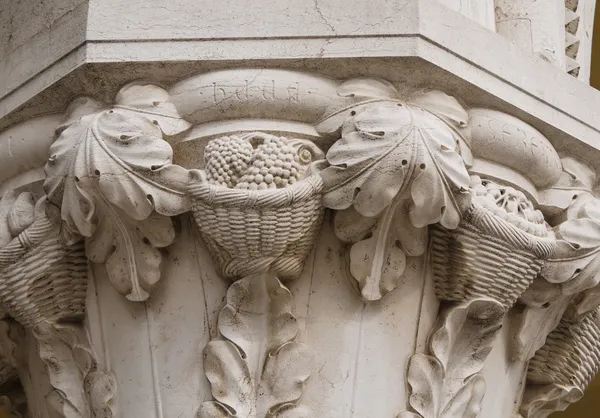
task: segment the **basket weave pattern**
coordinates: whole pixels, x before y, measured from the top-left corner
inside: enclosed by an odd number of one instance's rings
[[[600,311],[596,310],[577,322],[573,320],[563,319],[557,328],[548,335],[545,345],[538,351],[530,362],[528,372],[528,379],[533,382],[541,384],[557,383],[564,385],[575,385],[583,392],[600,369],[600,327],[598,323]]]
[[[36,221],[27,229],[0,250],[0,301],[7,312],[25,326],[34,330],[46,323],[55,323],[67,320],[80,320],[84,318],[87,287],[87,262],[83,242],[70,246],[66,246],[60,242],[58,230],[45,217]]]
[[[518,298],[527,288],[542,268],[543,263],[554,251],[555,244],[553,238],[540,238],[525,232],[496,216],[486,209],[473,203],[457,229],[449,230],[439,225],[431,227],[432,264],[436,294],[439,299],[458,302],[478,298],[492,298],[508,309],[514,305]]]
[[[232,278],[244,276],[268,269],[283,278],[293,278],[301,273],[304,260],[312,248],[323,217],[324,208],[321,202],[323,185],[320,176],[313,175],[289,187],[278,189],[255,191],[225,188],[200,181],[190,184],[188,191],[193,198],[192,208],[195,220],[222,276]]]

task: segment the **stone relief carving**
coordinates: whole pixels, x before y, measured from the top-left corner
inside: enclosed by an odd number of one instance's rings
[[[341,211],[336,218],[336,233],[341,239],[353,243],[350,249],[350,272],[358,283],[362,297],[366,300],[376,300],[395,288],[404,270],[407,256],[421,256],[427,247],[427,226],[439,222],[449,228],[458,227],[462,212],[469,204],[469,178],[461,152],[469,153],[465,140],[468,115],[455,99],[438,91],[427,92],[413,98],[406,103],[400,100],[394,88],[385,82],[376,80],[356,79],[340,84],[339,94],[354,97],[364,97],[364,101],[326,117],[317,129],[325,133],[341,130],[341,138],[327,151],[327,162],[331,165],[321,172],[325,185],[324,206]]]
[[[112,376],[98,369],[95,356],[82,323],[85,315],[85,303],[87,287],[87,262],[82,241],[66,244],[60,241],[58,227],[49,220],[45,213],[46,204],[45,197],[36,202],[32,193],[8,193],[0,200],[0,220],[6,227],[0,254],[0,302],[5,310],[21,324],[32,331],[37,340],[40,358],[46,365],[51,384],[55,389],[47,399],[53,408],[65,417],[113,416],[110,403],[115,388]]]
[[[485,392],[485,381],[480,372],[491,349],[493,341],[502,325],[505,315],[541,270],[543,262],[554,253],[555,243],[554,234],[546,229],[543,216],[521,192],[477,176],[471,176],[472,203],[456,229],[450,230],[440,225],[433,225],[431,235],[431,260],[436,296],[443,302],[438,322],[429,337],[429,354],[416,353],[411,359],[407,376],[412,389],[410,404],[422,417],[476,417],[480,410],[480,404]]]
[[[567,156],[563,161],[563,176],[555,187],[569,199],[568,207],[553,214],[554,230],[557,237],[557,251],[547,263],[534,283],[521,298],[524,307],[519,319],[518,337],[515,349],[518,358],[531,359],[527,376],[527,384],[521,409],[523,417],[543,418],[555,411],[562,410],[583,396],[583,391],[600,368],[597,318],[600,301],[598,297],[598,259],[599,241],[597,208],[598,200],[592,193],[597,178],[594,170],[582,162]]]
[[[311,373],[312,353],[306,345],[294,341],[299,328],[292,313],[293,299],[289,291],[277,278],[295,278],[301,273],[305,259],[312,248],[322,221],[324,208],[321,203],[322,180],[311,168],[311,163],[324,157],[322,151],[309,140],[285,138],[256,132],[212,139],[205,148],[205,171],[193,170],[189,190],[194,218],[222,276],[238,280],[229,288],[226,305],[220,313],[218,321],[221,339],[211,341],[205,349],[204,366],[216,401],[203,403],[198,413],[200,417],[310,417],[308,409],[294,407],[302,395],[304,384]]]
[[[295,408],[303,392],[304,386],[311,373],[312,363],[312,352],[307,345],[295,341],[298,331],[297,321],[292,312],[293,298],[289,290],[272,274],[263,273],[247,276],[231,285],[227,294],[227,304],[220,313],[218,321],[221,339],[211,341],[206,348],[204,357],[205,373],[211,385],[213,395],[216,400],[203,403],[198,414],[199,418],[256,417],[290,418],[311,417],[310,411],[304,407]]]
[[[557,328],[549,334],[544,345],[535,355],[529,364],[527,379],[528,384],[521,407],[521,412],[525,418],[545,418],[556,411],[563,410],[572,403],[581,399],[585,389],[600,369],[600,307],[580,318],[574,318],[571,312],[567,313],[560,322]]]
[[[456,99],[436,90],[403,96],[391,84],[380,80],[358,78],[337,84],[338,107],[319,104],[322,113],[315,126],[319,141],[305,128],[295,136],[290,124],[282,132],[242,129],[212,136],[204,149],[204,168],[191,170],[172,164],[172,138],[190,128],[162,87],[136,82],[122,88],[111,107],[87,97],[74,100],[58,130],[46,167],[45,198],[29,193],[6,193],[0,205],[0,301],[10,315],[33,332],[56,394],[48,399],[64,417],[114,416],[115,377],[100,370],[84,326],[88,261],[104,263],[113,286],[131,301],[146,301],[160,278],[161,250],[176,239],[171,216],[190,211],[221,277],[232,281],[218,317],[218,334],[204,349],[204,369],[214,399],[202,402],[196,415],[202,418],[249,417],[296,418],[315,416],[310,407],[299,402],[312,371],[313,352],[301,339],[292,294],[282,281],[299,277],[319,232],[326,207],[335,210],[334,231],[348,245],[349,271],[364,301],[375,303],[398,285],[409,257],[423,257],[430,267],[433,289],[441,306],[424,352],[414,351],[407,368],[408,410],[399,413],[398,418],[475,417],[480,413],[486,385],[482,369],[507,315],[516,316],[514,360],[531,361],[521,414],[525,417],[543,417],[577,399],[600,365],[596,254],[599,247],[597,200],[592,193],[596,175],[584,164],[569,158],[562,159],[563,176],[556,182],[553,173],[561,168],[554,150],[538,131],[487,109],[465,109]],[[505,152],[512,140],[523,157],[504,164]],[[188,113],[204,117],[189,106]],[[558,370],[566,362],[569,370]],[[512,164],[506,171],[497,167]]]
[[[282,278],[293,278],[302,272],[304,260],[311,250],[322,220],[323,208],[321,203],[322,179],[310,169],[310,163],[322,157],[322,152],[309,140],[279,138],[272,135],[260,133],[251,133],[238,136],[215,139],[209,143],[205,152],[206,171],[192,171],[193,178],[188,189],[193,200],[192,209],[197,224],[215,260],[221,275],[228,278],[237,278],[268,270]]]
[[[175,236],[171,216],[187,211],[188,207],[185,191],[188,179],[188,171],[171,163],[172,149],[162,136],[176,134],[188,128],[188,124],[179,117],[175,108],[168,100],[168,93],[159,87],[147,84],[132,83],[120,89],[113,106],[105,106],[89,98],[82,97],[75,100],[67,111],[66,119],[58,129],[60,135],[51,147],[44,186],[50,204],[60,208],[61,231],[66,242],[73,242],[84,236],[86,241],[86,255],[94,263],[105,263],[111,281],[117,290],[133,301],[145,301],[160,276],[161,253],[158,249],[170,245]]]

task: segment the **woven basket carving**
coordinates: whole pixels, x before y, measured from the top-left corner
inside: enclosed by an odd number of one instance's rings
[[[0,250],[0,301],[6,311],[23,325],[38,331],[45,324],[58,323],[62,321],[78,321],[83,319],[85,312],[85,304],[87,288],[87,263],[83,241],[71,246],[66,246],[60,241],[58,229],[44,216],[40,216],[33,224]]]
[[[492,298],[508,309],[514,305],[518,298],[528,287],[541,269],[544,261],[553,254],[555,243],[553,237],[541,238],[528,233],[514,226],[474,202],[465,214],[458,228],[453,230],[446,229],[439,225],[431,227],[432,264],[436,294],[439,299],[458,302],[478,298]]]
[[[566,385],[574,385],[583,392],[600,369],[600,307],[578,321],[563,318],[558,327],[548,335],[545,345],[538,351],[530,362],[528,372],[528,380],[537,384],[548,384],[552,383]]]
[[[191,183],[188,190],[193,199],[192,209],[195,220],[222,276],[229,278],[237,278],[262,271],[269,270],[282,278],[295,278],[302,272],[304,260],[312,248],[323,218],[324,209],[321,203],[323,184],[319,175],[312,175],[286,188],[254,191],[228,188],[210,184],[200,179]]]

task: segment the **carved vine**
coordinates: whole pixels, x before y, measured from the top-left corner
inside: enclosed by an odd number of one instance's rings
[[[294,408],[302,395],[305,384],[311,374],[312,353],[306,345],[295,341],[298,331],[297,319],[292,314],[293,298],[288,289],[272,274],[257,274],[237,281],[228,289],[226,305],[219,314],[218,323],[221,339],[211,341],[205,349],[204,364],[206,376],[210,382],[215,401],[204,402],[198,413],[199,418],[251,418],[258,417],[275,418],[310,417],[309,411],[303,408]]]
[[[396,99],[397,93],[392,86],[375,80],[356,79],[340,85],[339,94],[346,96],[365,96],[370,99],[345,109],[322,122],[319,129],[333,131],[341,130],[341,137],[329,150],[326,157],[330,165],[321,172],[325,185],[324,203],[326,207],[341,211],[336,218],[336,235],[354,244],[350,250],[350,273],[357,280],[363,299],[376,300],[396,287],[406,265],[406,255],[417,256],[424,253],[427,243],[427,226],[438,222],[450,229],[457,227],[462,213],[468,206],[470,201],[468,173],[461,152],[468,158],[470,154],[465,140],[468,115],[455,99],[438,91],[424,93],[407,102]]]
[[[57,131],[61,134],[51,147],[44,186],[49,202],[60,209],[63,237],[67,243],[76,242],[80,236],[85,237],[86,256],[94,263],[105,263],[110,280],[118,291],[133,301],[144,301],[160,276],[161,252],[157,249],[170,245],[174,238],[174,229],[169,217],[186,211],[189,206],[184,192],[188,179],[187,169],[171,164],[173,151],[162,135],[174,135],[188,128],[188,124],[180,118],[166,91],[154,85],[131,83],[120,90],[112,107],[106,107],[89,98],[77,98],[68,110],[66,119]]]

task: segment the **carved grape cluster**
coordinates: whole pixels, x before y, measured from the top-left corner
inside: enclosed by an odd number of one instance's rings
[[[207,178],[210,183],[232,188],[236,185],[249,165],[253,151],[253,147],[249,142],[238,136],[225,136],[210,141],[205,148],[205,170]]]
[[[496,215],[516,226],[528,232],[539,236],[543,236],[547,235],[544,217],[540,211],[535,209],[532,203],[524,193],[511,187],[498,184],[486,179],[482,179],[478,176],[471,176],[471,182],[470,187],[473,194],[474,201],[493,212]]]
[[[206,174],[209,183],[231,188],[254,190],[261,190],[283,188],[298,182],[304,177],[313,157],[311,151],[302,145],[302,141],[268,135],[248,135],[243,137],[238,136],[224,137],[212,140],[208,144],[205,151]]]

